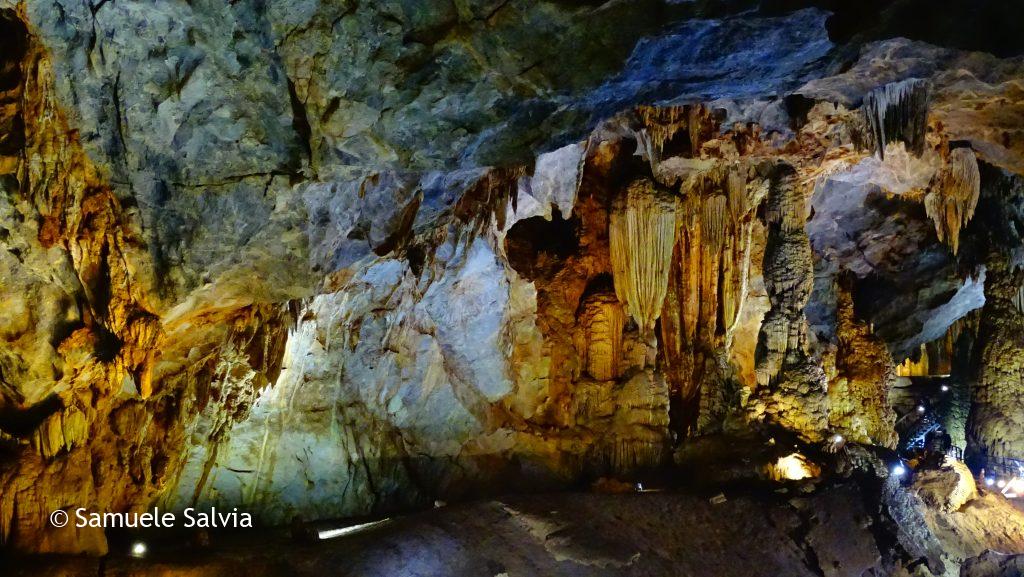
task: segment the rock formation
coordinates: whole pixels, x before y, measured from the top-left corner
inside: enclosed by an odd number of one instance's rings
[[[827,12],[808,3],[562,2],[138,1],[0,0],[0,549],[22,553],[116,554],[123,536],[88,527],[53,527],[47,515],[81,506],[104,512],[244,507],[264,527],[403,513],[441,501],[590,486],[632,487],[651,478],[687,491],[710,477],[787,491],[785,505],[667,495],[659,502],[690,524],[771,537],[763,551],[785,551],[774,570],[806,575],[905,574],[921,566],[950,574],[990,543],[1024,551],[1016,526],[994,536],[977,528],[1007,508],[958,465],[899,482],[887,472],[908,449],[905,391],[940,378],[951,390],[920,423],[944,426],[976,472],[1024,459],[1024,407],[1020,403],[1024,325],[1024,106],[1019,39],[1002,28],[1012,18],[994,8],[971,9],[994,38],[962,37],[934,23],[907,24],[903,0],[868,17],[842,4]],[[642,543],[637,521],[621,547],[602,541],[600,555],[560,532],[563,521],[524,503],[474,509],[553,559],[622,575],[678,571],[678,564]],[[664,537],[675,556],[697,543],[722,548],[721,540],[684,531]],[[827,531],[827,518],[853,528],[848,548]],[[714,508],[773,522],[721,521]],[[745,574],[714,556],[720,574]],[[631,500],[607,508],[636,514]],[[580,512],[605,511],[583,499]]]
[[[676,234],[676,203],[674,199],[658,192],[651,181],[640,180],[630,184],[624,197],[618,199],[610,214],[609,227],[610,251],[616,294],[644,333],[653,333],[655,322],[660,315],[666,292]]]
[[[758,387],[752,407],[756,418],[763,418],[812,440],[821,440],[827,427],[828,415],[826,403],[827,379],[821,367],[811,358],[809,329],[803,310],[810,296],[812,285],[812,251],[804,225],[806,218],[806,205],[792,166],[782,165],[776,168],[766,203],[768,228],[764,270],[765,282],[772,305],[765,315],[758,340],[757,377]]]

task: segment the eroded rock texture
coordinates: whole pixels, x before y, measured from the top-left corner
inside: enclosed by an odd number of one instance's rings
[[[810,356],[809,328],[803,311],[812,290],[812,251],[804,225],[807,217],[804,197],[797,185],[795,171],[789,165],[782,165],[774,175],[767,201],[768,238],[765,253],[764,275],[771,306],[764,318],[759,336],[757,377],[759,387],[752,405],[757,417],[761,416],[787,429],[797,431],[812,440],[820,440],[827,426],[828,412],[826,404],[827,380],[822,368]]]
[[[45,521],[51,510],[81,506],[104,512],[211,505],[244,507],[265,524],[382,513],[501,491],[564,488],[605,475],[627,477],[666,466],[675,448],[721,432],[781,432],[815,444],[840,433],[848,443],[892,447],[896,417],[887,400],[898,366],[923,367],[919,353],[951,334],[984,304],[971,354],[949,354],[949,372],[973,375],[970,436],[979,456],[1020,457],[1021,258],[1019,173],[1024,172],[1021,61],[900,39],[836,46],[821,8],[791,11],[647,0],[637,3],[552,2],[142,1],[0,0],[0,541],[20,551],[104,553],[108,545],[102,531],[51,528]],[[771,527],[801,572],[833,574],[827,559],[862,572],[880,567],[866,537],[852,550],[832,550],[816,524],[786,509]],[[531,533],[556,559],[644,574],[625,547],[591,560],[537,515],[486,510]],[[807,536],[823,565],[806,567],[807,545],[788,542],[792,531]]]

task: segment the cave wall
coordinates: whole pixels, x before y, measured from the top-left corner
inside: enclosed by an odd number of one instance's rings
[[[1011,97],[1024,63],[902,40],[867,44],[857,61],[838,74],[820,9],[775,16],[699,18],[677,3],[645,2],[643,8],[582,3],[470,2],[435,9],[419,3],[152,2],[1,1],[0,128],[0,540],[18,550],[104,553],[103,534],[46,527],[49,510],[76,505],[114,511],[210,504],[247,507],[266,523],[391,511],[495,490],[559,488],[607,474],[624,475],[665,464],[679,442],[734,428],[781,427],[814,441],[839,431],[853,441],[891,446],[894,415],[886,403],[895,365],[985,301],[987,313],[972,429],[980,447],[1017,446],[1012,419],[984,411],[1009,411],[1004,353],[1016,346],[1010,257],[980,260],[969,216],[957,254],[926,208],[956,150],[966,145],[994,171],[1022,172],[1020,100]],[[890,143],[872,142],[861,100],[871,91],[908,78],[928,79],[927,132]]]

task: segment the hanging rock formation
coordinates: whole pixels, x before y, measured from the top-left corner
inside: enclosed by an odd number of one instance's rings
[[[676,200],[662,191],[650,180],[642,179],[630,183],[624,195],[616,200],[610,215],[609,226],[610,251],[616,295],[644,333],[652,334],[664,301],[676,238]]]
[[[110,547],[102,530],[50,527],[46,514],[78,505],[109,512],[244,506],[263,526],[397,512],[500,492],[566,489],[612,475],[620,488],[666,467],[673,453],[735,434],[758,445],[765,428],[791,430],[820,452],[828,433],[840,432],[853,444],[891,447],[893,414],[885,402],[896,361],[934,342],[985,302],[976,344],[971,434],[979,455],[1019,455],[1020,310],[1024,308],[1017,238],[988,243],[992,206],[1019,212],[1020,201],[984,194],[997,177],[1024,172],[1020,61],[900,39],[863,44],[840,33],[845,14],[705,2],[509,2],[143,1],[0,0],[0,546],[19,551],[104,554]],[[801,574],[861,574],[908,555],[886,551],[858,524],[856,551],[832,545],[823,521],[794,500],[775,529]],[[648,562],[679,572],[652,550],[590,559],[553,532],[535,530],[538,514],[505,516],[543,538],[561,572],[570,556],[610,573],[642,573]],[[824,476],[853,469],[884,477],[876,447],[852,446],[831,466],[802,457],[783,462]],[[719,509],[702,501],[692,527],[712,526]],[[882,512],[856,514],[882,528]],[[737,461],[763,480],[767,468]],[[721,511],[743,511],[730,494]],[[848,511],[828,499],[814,507]]]
[[[915,155],[920,155],[924,150],[930,87],[927,81],[920,79],[908,79],[890,83],[871,91],[864,97],[863,108],[866,122],[869,128],[876,154],[884,159],[886,146],[893,142],[903,142]]]
[[[690,183],[679,211],[678,237],[668,280],[668,290],[661,318],[661,339],[667,371],[677,402],[677,427],[683,433],[706,432],[719,425],[732,400],[727,383],[733,376],[728,354],[750,282],[755,217],[765,189],[758,181],[748,183],[748,166],[723,164],[703,173]]]
[[[973,218],[980,194],[980,175],[975,154],[968,148],[957,148],[952,151],[943,171],[939,173],[937,190],[930,191],[925,197],[924,203],[928,215],[935,222],[936,232],[940,240],[948,243],[955,255],[958,251],[961,231]]]

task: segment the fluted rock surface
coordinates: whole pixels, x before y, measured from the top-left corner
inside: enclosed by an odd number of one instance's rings
[[[664,464],[674,441],[764,421],[818,441],[833,427],[857,441],[889,445],[891,367],[980,306],[992,285],[973,429],[980,446],[1017,445],[1011,396],[1020,303],[1013,242],[1001,241],[993,261],[982,257],[984,216],[998,199],[984,194],[995,176],[1024,172],[1019,97],[1022,62],[899,39],[868,44],[854,63],[828,39],[823,10],[733,15],[688,3],[499,2],[195,1],[0,0],[0,506],[0,541],[25,551],[102,553],[108,544],[100,531],[55,530],[45,524],[48,511],[80,505],[109,512],[207,504],[247,507],[264,523],[375,513],[500,490],[562,487],[605,474],[625,475]],[[915,88],[882,100],[864,97],[887,85],[918,87],[917,78],[930,86],[926,107]],[[839,295],[835,282],[851,275],[851,295]]]

